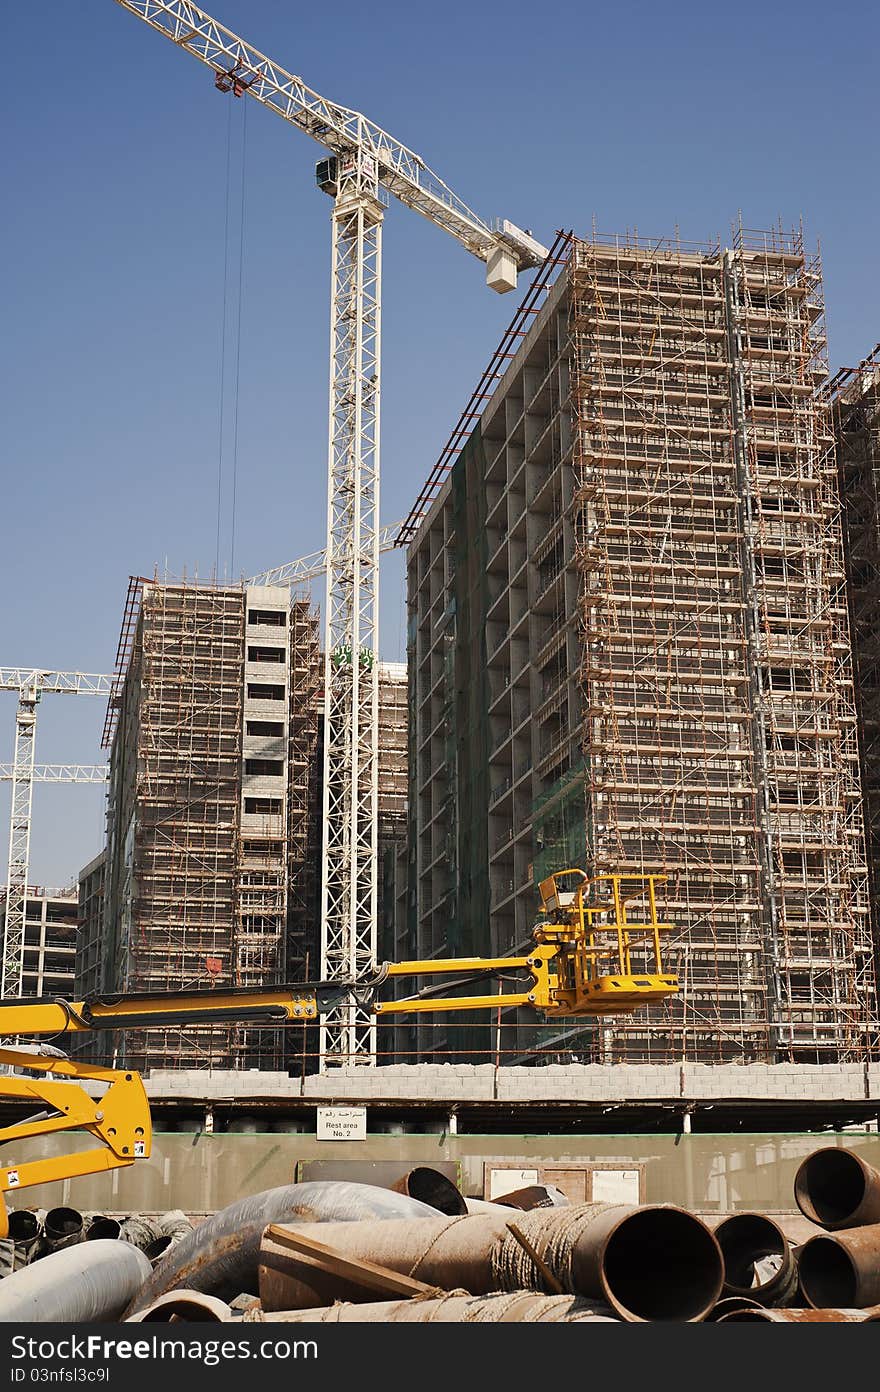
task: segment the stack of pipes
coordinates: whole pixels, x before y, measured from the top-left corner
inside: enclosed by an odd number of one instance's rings
[[[194,1225],[179,1210],[150,1221],[137,1214],[122,1220],[60,1208],[38,1217],[25,1209],[9,1215],[15,1269],[0,1282],[0,1321],[110,1319],[131,1322],[229,1321],[328,1322],[880,1322],[880,1174],[854,1152],[835,1147],[817,1150],[802,1163],[795,1178],[794,1197],[801,1214],[821,1231],[796,1246],[788,1239],[780,1222],[761,1212],[738,1212],[709,1221],[672,1204],[571,1204],[560,1190],[537,1184],[490,1202],[466,1197],[444,1174],[420,1165],[389,1188],[333,1181],[293,1184],[245,1198]]]

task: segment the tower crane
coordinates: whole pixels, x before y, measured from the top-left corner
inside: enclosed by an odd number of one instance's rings
[[[24,936],[31,828],[33,785],[35,781],[97,781],[91,775],[61,779],[37,778],[35,761],[35,745],[37,710],[44,692],[108,697],[113,679],[108,675],[77,672],[56,672],[27,668],[0,667],[0,690],[17,690],[19,698],[16,719],[14,761],[10,771],[12,787],[2,962],[0,970],[0,1000],[21,994],[24,965]]]
[[[281,566],[276,567],[249,578],[246,583],[255,586],[276,586],[304,584],[326,573],[326,551],[321,549]],[[378,549],[380,554],[393,550],[396,545],[396,539],[404,523],[397,523],[380,529],[378,539]]]
[[[542,265],[548,251],[529,234],[505,219],[490,225],[470,209],[420,156],[363,115],[325,98],[187,0],[116,0],[122,7],[212,69],[216,88],[235,97],[250,96],[314,139],[327,152],[316,168],[317,185],[333,198],[331,276],[330,377],[325,620],[323,820],[321,911],[321,971],[326,979],[358,979],[375,965],[377,945],[378,582],[381,283],[381,235],[388,194],[453,236],[467,251],[487,264],[487,285],[501,294],[516,287],[518,271]],[[375,1062],[375,1021],[370,1013],[355,1003],[327,1012],[321,1024],[321,1065]]]
[[[33,783],[69,783],[102,784],[109,780],[109,766],[105,764],[97,765],[73,763],[49,765],[33,765]],[[15,778],[15,764],[0,764],[0,782],[12,782]]]

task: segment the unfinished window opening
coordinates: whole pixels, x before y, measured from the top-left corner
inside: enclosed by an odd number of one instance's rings
[[[248,609],[248,624],[253,625],[280,627],[286,627],[287,621],[287,613],[281,610]]]
[[[277,857],[281,855],[283,850],[283,843],[276,840],[267,840],[245,839],[243,843],[243,850],[245,855],[253,857]]]
[[[282,811],[282,799],[269,797],[246,797],[244,801],[244,810],[246,815],[280,815]]]
[[[245,774],[255,776],[283,776],[284,770],[283,760],[262,758],[250,758],[245,760]]]
[[[248,736],[267,737],[283,737],[285,730],[285,724],[281,721],[255,720],[246,720],[246,732]]]
[[[286,694],[286,689],[284,685],[276,685],[247,683],[247,695],[249,699],[260,700],[273,700],[284,701]]]
[[[282,664],[286,662],[286,650],[282,648],[259,646],[249,646],[247,652],[247,661],[255,663]]]

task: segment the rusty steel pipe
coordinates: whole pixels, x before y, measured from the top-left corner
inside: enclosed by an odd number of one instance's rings
[[[758,1302],[744,1296],[728,1296],[719,1300],[707,1316],[705,1322],[720,1322],[726,1315],[743,1310],[758,1310],[762,1309]]]
[[[870,1318],[879,1319],[880,1315],[871,1315],[869,1311],[858,1309],[828,1308],[816,1309],[781,1309],[760,1308],[751,1310],[745,1309],[732,1312],[721,1317],[720,1322],[751,1322],[755,1321],[776,1322],[864,1322]]]
[[[390,1186],[391,1191],[419,1200],[440,1212],[450,1216],[466,1213],[467,1209],[464,1198],[455,1184],[442,1172],[427,1166],[417,1166],[406,1173],[394,1184]]]
[[[243,1198],[202,1221],[164,1254],[124,1314],[126,1319],[144,1308],[159,1296],[180,1286],[231,1299],[241,1293],[256,1294],[260,1239],[267,1224],[296,1219],[305,1223],[340,1220],[436,1217],[436,1211],[418,1201],[377,1186],[349,1182],[317,1181],[278,1187]]]
[[[797,1295],[798,1283],[797,1266],[788,1240],[777,1224],[765,1215],[752,1212],[730,1214],[713,1228],[724,1259],[725,1271],[723,1294],[730,1296],[747,1296],[761,1306],[781,1306],[793,1303]],[[772,1274],[764,1276],[757,1264],[768,1258],[779,1262]]]
[[[797,1170],[794,1183],[794,1196],[801,1213],[808,1219],[829,1231],[880,1223],[880,1173],[855,1153],[834,1146],[818,1150],[805,1159]]]
[[[477,1295],[528,1288],[546,1292],[545,1269],[565,1293],[602,1301],[627,1322],[658,1320],[696,1321],[704,1319],[720,1296],[723,1280],[723,1261],[719,1245],[705,1224],[693,1215],[672,1205],[644,1206],[591,1204],[523,1212],[499,1208],[497,1214],[476,1213],[450,1219],[326,1224],[319,1240],[350,1257],[380,1264],[441,1289],[465,1291]],[[259,1277],[262,1304],[265,1311],[316,1308],[340,1299],[363,1302],[365,1288],[298,1259],[283,1240],[266,1233],[261,1244]],[[529,1253],[528,1246],[540,1256],[540,1266]],[[297,1232],[299,1223],[285,1225]]]
[[[245,1315],[246,1322],[283,1322],[287,1323],[334,1322],[388,1323],[393,1322],[618,1322],[607,1305],[570,1295],[544,1295],[531,1290],[503,1293],[492,1293],[482,1296],[447,1294],[436,1297],[358,1304],[341,1302],[328,1307],[274,1312],[252,1311]]]
[[[799,1248],[797,1255],[800,1289],[809,1306],[815,1309],[836,1308],[866,1308],[880,1303],[880,1223],[841,1232],[820,1234],[810,1239]]]

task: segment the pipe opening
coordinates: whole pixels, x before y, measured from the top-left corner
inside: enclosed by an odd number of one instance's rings
[[[798,1257],[798,1266],[801,1288],[808,1302],[815,1308],[854,1308],[858,1306],[857,1294],[858,1278],[850,1257],[844,1248],[831,1238],[819,1236],[809,1239],[800,1250]]]
[[[795,1178],[795,1197],[799,1207],[806,1217],[825,1227],[842,1226],[861,1204],[866,1192],[866,1178],[862,1166],[856,1157],[844,1150],[825,1149],[807,1158],[800,1167]]]
[[[39,1235],[40,1227],[39,1221],[34,1213],[28,1210],[13,1210],[8,1217],[8,1235],[15,1243],[34,1242]]]
[[[169,1248],[172,1244],[172,1239],[171,1235],[162,1235],[147,1243],[142,1250],[149,1260],[153,1263],[157,1262]]]
[[[717,1242],[703,1224],[679,1210],[655,1208],[637,1212],[622,1220],[607,1241],[603,1261],[604,1284],[611,1304],[621,1312],[630,1314],[641,1320],[694,1320],[703,1317],[714,1305],[720,1293],[723,1280],[723,1263]]]
[[[440,1171],[427,1166],[421,1166],[411,1169],[400,1183],[404,1186],[401,1191],[410,1197],[425,1203],[442,1213],[451,1216],[458,1216],[467,1213],[467,1206],[461,1193],[452,1181]]]
[[[788,1244],[780,1229],[769,1218],[756,1214],[731,1215],[715,1228],[715,1237],[721,1249],[725,1267],[725,1287],[739,1294],[760,1289],[774,1281],[788,1256]],[[770,1277],[756,1272],[756,1263],[767,1258],[779,1258]]]
[[[165,1323],[188,1322],[224,1322],[224,1316],[214,1307],[222,1302],[214,1302],[210,1297],[206,1300],[195,1294],[190,1299],[185,1294],[166,1303],[158,1301],[140,1316],[140,1322],[160,1322]]]
[[[83,1223],[82,1214],[72,1208],[64,1207],[56,1207],[47,1213],[44,1222],[44,1229],[47,1240],[56,1240],[72,1236],[82,1231]]]
[[[92,1219],[89,1225],[86,1236],[88,1240],[111,1240],[120,1238],[121,1226],[119,1221],[107,1216],[99,1216]]]
[[[735,1312],[746,1310],[757,1310],[761,1309],[757,1302],[743,1296],[730,1296],[720,1300],[706,1317],[706,1322],[718,1322]]]

